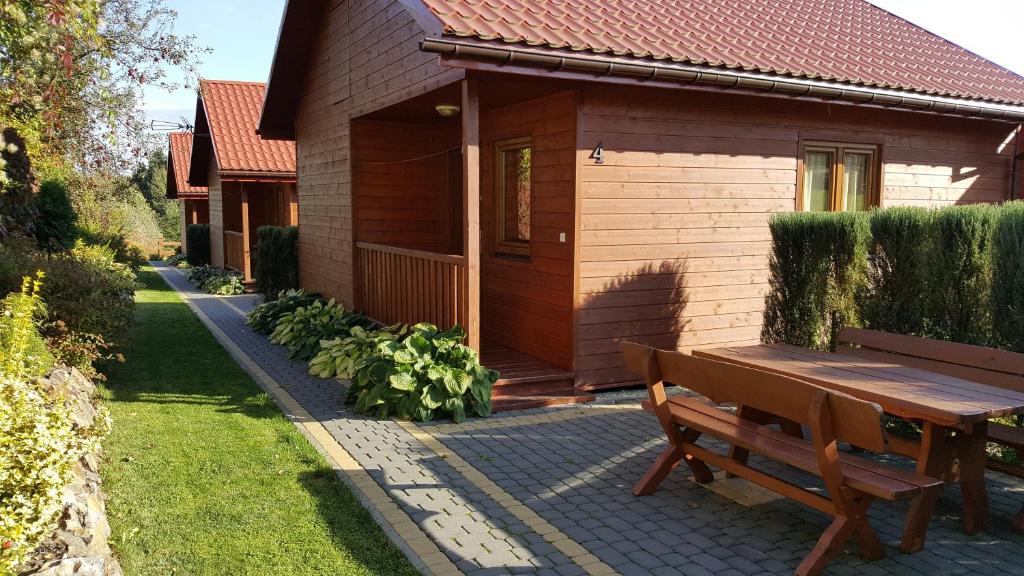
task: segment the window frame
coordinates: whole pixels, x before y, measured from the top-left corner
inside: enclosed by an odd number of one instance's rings
[[[805,205],[805,173],[806,157],[808,152],[827,152],[833,155],[828,211],[833,212],[846,211],[844,204],[845,157],[848,152],[870,154],[868,176],[868,196],[867,209],[881,207],[881,184],[882,176],[881,145],[863,142],[849,142],[808,140],[801,141],[798,160],[796,212],[810,211]]]
[[[494,157],[495,225],[495,255],[530,257],[532,246],[534,215],[533,147],[531,137],[526,136],[496,141],[494,145]],[[531,160],[530,173],[530,240],[522,241],[511,241],[506,239],[505,226],[506,222],[505,181],[506,168],[504,158],[504,153],[510,150],[517,150],[523,148],[530,149]]]

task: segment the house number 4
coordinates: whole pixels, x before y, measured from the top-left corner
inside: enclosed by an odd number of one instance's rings
[[[604,155],[603,142],[599,142],[592,152],[590,158],[594,160],[596,164],[604,164]]]

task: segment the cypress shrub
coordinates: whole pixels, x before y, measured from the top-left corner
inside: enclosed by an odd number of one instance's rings
[[[257,255],[255,267],[256,290],[268,299],[273,299],[280,291],[298,288],[298,229],[294,227],[283,228],[274,226],[262,226],[257,231]]]
[[[967,344],[986,345],[990,343],[991,325],[990,291],[991,287],[991,243],[997,209],[990,205],[981,204],[946,208],[936,211],[932,223],[933,246],[929,272],[928,332],[934,337]]]
[[[1016,352],[1024,352],[1024,202],[1013,202],[1003,205],[995,227],[992,256],[992,284],[991,293],[993,336],[993,344],[1002,348]]]
[[[210,228],[209,224],[190,224],[186,231],[186,258],[190,266],[197,267],[207,265],[211,263],[210,248]]]
[[[38,212],[35,224],[35,237],[40,248],[48,252],[52,252],[70,248],[78,236],[77,223],[77,215],[72,205],[66,185],[58,180],[46,180],[41,185],[36,200],[36,208]]]
[[[921,335],[925,334],[926,300],[922,296],[928,293],[930,241],[930,229],[933,212],[922,208],[897,207],[873,211],[869,217],[874,251],[869,268],[869,289],[863,302],[862,311],[865,325],[871,329],[907,335]]]
[[[866,258],[870,228],[864,213],[786,213],[774,215],[769,224],[772,236],[772,253],[770,259],[770,290],[767,297],[761,340],[767,342],[783,342],[808,348],[831,349],[842,326],[859,324],[857,296],[863,289],[866,276]]]

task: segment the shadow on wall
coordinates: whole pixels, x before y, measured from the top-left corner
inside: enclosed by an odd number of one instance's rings
[[[648,263],[625,274],[619,275],[602,286],[591,289],[583,283],[584,294],[580,304],[578,337],[579,341],[579,355],[576,368],[577,386],[592,386],[609,387],[635,384],[639,381],[624,368],[620,348],[622,342],[638,342],[665,349],[677,349],[689,321],[683,316],[690,299],[686,284],[687,264],[685,260],[666,260],[659,263]]]

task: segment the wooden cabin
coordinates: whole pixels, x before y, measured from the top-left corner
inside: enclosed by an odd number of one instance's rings
[[[635,383],[620,359],[619,344],[626,339],[679,350],[758,342],[767,287],[771,213],[796,210],[863,210],[875,206],[938,206],[1019,198],[1024,79],[862,0],[731,5],[689,0],[662,2],[649,13],[635,13],[635,2],[457,2],[453,0],[326,0],[287,3],[259,126],[263,139],[294,139],[297,152],[301,277],[304,288],[335,297],[384,322],[423,321],[467,326],[471,345],[504,376],[495,391],[498,407],[585,400],[591,392]]]
[[[289,140],[263,140],[255,132],[263,101],[265,83],[212,80],[201,80],[196,109],[195,124],[188,176],[189,185],[208,188],[211,256],[212,264],[234,270],[242,274],[245,283],[251,283],[254,279],[257,231],[260,226],[297,226],[299,221],[294,142]]]
[[[188,225],[209,223],[209,209],[208,188],[204,186],[194,186],[188,183],[188,176],[191,158],[192,132],[174,132],[169,134],[168,143],[168,160],[166,190],[166,198],[178,200],[181,244],[183,252],[187,247],[186,233]]]

